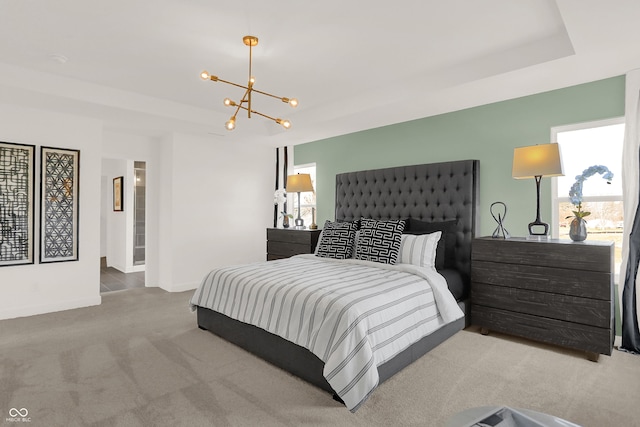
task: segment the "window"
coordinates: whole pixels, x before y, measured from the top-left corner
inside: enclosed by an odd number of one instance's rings
[[[583,195],[582,210],[592,212],[586,219],[589,240],[605,240],[614,241],[616,246],[615,254],[616,272],[620,268],[623,230],[622,168],[622,151],[624,136],[624,122],[621,118],[605,121],[584,123],[576,125],[552,128],[552,140],[559,143],[563,162],[564,176],[552,179],[553,202],[552,207],[552,235],[557,238],[568,239],[568,231],[575,207],[569,199],[570,188],[576,181],[576,177],[590,166],[599,165],[606,166],[614,175],[610,185],[597,173],[583,181]]]
[[[316,194],[317,189],[316,180],[316,166],[315,162],[310,164],[298,165],[294,165],[294,174],[302,173],[310,175],[313,187],[315,191],[303,193],[300,194],[301,210],[301,217],[304,221],[304,225],[308,228],[309,225],[315,222]],[[290,206],[294,207],[293,215],[296,219],[298,215],[298,209],[297,194],[291,194],[289,197]]]

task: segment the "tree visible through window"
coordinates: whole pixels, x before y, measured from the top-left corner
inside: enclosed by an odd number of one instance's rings
[[[555,186],[554,190],[552,230],[553,237],[568,239],[569,227],[576,206],[572,204],[569,195],[570,188],[576,181],[576,177],[591,166],[602,165],[614,173],[609,185],[601,174],[595,174],[586,179],[583,183],[582,211],[587,211],[592,214],[584,218],[587,222],[588,240],[603,240],[614,241],[616,246],[616,271],[618,271],[621,259],[623,224],[622,175],[622,149],[624,137],[624,123],[622,118],[603,122],[594,122],[552,129],[552,138],[559,143],[563,162],[564,176],[554,178]]]

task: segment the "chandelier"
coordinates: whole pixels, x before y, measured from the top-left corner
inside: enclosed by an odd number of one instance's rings
[[[235,112],[225,124],[226,129],[230,131],[235,129],[236,117],[240,109],[247,111],[248,118],[251,118],[251,113],[256,114],[266,118],[272,120],[286,129],[291,128],[291,122],[285,119],[275,118],[259,112],[252,109],[252,95],[254,92],[281,100],[282,102],[287,103],[292,107],[297,107],[298,103],[298,99],[275,96],[269,93],[258,90],[254,88],[255,79],[252,74],[252,47],[258,45],[258,38],[254,36],[244,36],[243,43],[249,47],[249,78],[246,86],[221,79],[217,76],[212,75],[206,70],[201,72],[200,77],[204,80],[210,80],[216,82],[220,82],[245,89],[244,94],[240,102],[236,102],[226,97],[223,102],[225,106],[235,107]]]

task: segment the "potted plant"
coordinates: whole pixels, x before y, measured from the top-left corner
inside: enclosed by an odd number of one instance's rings
[[[274,194],[274,204],[279,208],[281,204],[286,210],[287,194],[285,189],[277,189]],[[293,215],[285,212],[287,211],[280,211],[280,214],[283,220],[282,224],[283,228],[288,228],[290,224],[289,225],[289,220],[293,218]]]
[[[580,175],[576,176],[576,181],[572,186],[569,192],[570,201],[577,208],[573,212],[573,216],[567,216],[566,219],[573,218],[570,224],[569,235],[573,241],[584,241],[587,236],[586,220],[584,218],[592,213],[591,212],[582,210],[582,205],[583,191],[582,193],[583,182],[588,178],[597,173],[601,174],[608,184],[613,177],[613,173],[605,166],[599,165],[594,165],[584,170]]]
[[[289,214],[283,211],[281,213],[283,220],[283,228],[288,228],[289,226],[289,220],[294,218],[292,214]]]

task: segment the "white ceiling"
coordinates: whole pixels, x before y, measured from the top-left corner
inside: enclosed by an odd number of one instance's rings
[[[174,131],[201,134],[220,141],[255,141],[276,145],[297,144],[615,76],[640,66],[640,0],[401,0],[396,2],[328,0],[313,2],[297,0],[248,0],[237,2],[206,0],[0,0],[0,102],[65,112],[102,119],[108,130],[155,136]],[[266,114],[289,119],[294,125],[289,131],[264,118],[239,114],[236,131],[228,132],[223,127],[233,111],[221,103],[226,96],[238,101],[244,91],[224,84],[202,81],[198,75],[203,68],[224,79],[243,84],[247,82],[249,49],[242,42],[243,35],[259,36],[259,45],[253,49],[253,73],[257,80],[255,88],[281,96],[299,98],[300,106],[295,110],[276,100],[254,93],[253,108]]]

